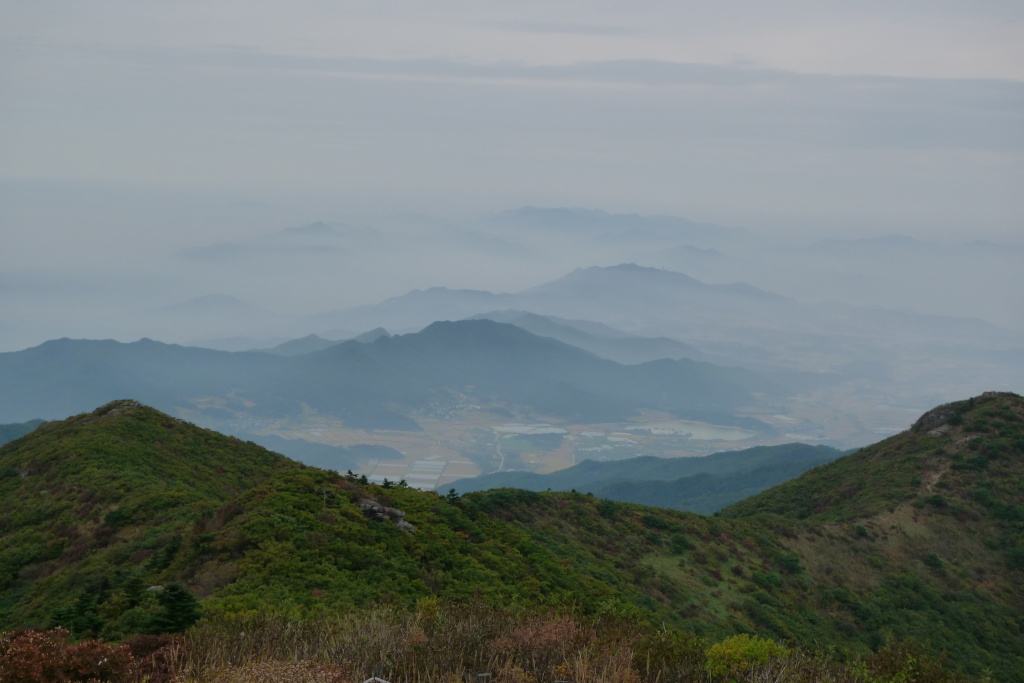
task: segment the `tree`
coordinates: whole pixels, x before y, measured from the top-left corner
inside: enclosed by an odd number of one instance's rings
[[[61,625],[67,627],[75,638],[93,637],[98,636],[104,625],[104,620],[97,614],[98,598],[95,592],[85,592],[79,596],[73,607],[56,617]]]
[[[202,615],[202,610],[198,600],[189,590],[179,583],[175,582],[166,586],[156,596],[161,609],[152,618],[149,630],[153,634],[164,633],[178,633],[186,630],[199,620]]]

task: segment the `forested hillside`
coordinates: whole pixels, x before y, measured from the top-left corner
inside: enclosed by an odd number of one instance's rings
[[[909,639],[975,677],[990,669],[999,681],[1024,681],[1024,652],[1021,549],[1024,399],[997,393],[935,409],[913,429],[709,517],[612,501],[581,493],[543,493],[506,489],[448,497],[398,486],[385,487],[290,461],[257,446],[201,429],[130,401],[120,401],[65,421],[50,423],[0,449],[0,627],[66,625],[79,635],[116,637],[155,629],[169,608],[146,594],[147,585],[181,586],[197,598],[207,619],[236,618],[257,612],[310,620],[382,603],[409,610],[427,598],[494,606],[570,606],[583,615],[609,615],[677,627],[713,640],[748,632],[793,645],[850,656]]]

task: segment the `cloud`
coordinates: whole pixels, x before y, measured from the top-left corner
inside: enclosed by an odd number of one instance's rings
[[[618,36],[635,35],[645,33],[640,28],[619,25],[547,22],[539,21],[497,21],[482,24],[483,27],[512,32],[542,34],[560,34],[594,36]]]
[[[543,66],[509,63],[478,63],[439,59],[389,60],[288,55],[240,49],[162,49],[102,50],[103,54],[134,63],[175,65],[177,69],[207,71],[212,68],[250,73],[271,84],[287,75],[332,79],[307,88],[322,87],[325,95],[338,90],[345,80],[380,82],[381,87],[403,91],[402,83],[503,88],[506,98],[537,98],[530,86],[572,88],[563,95],[552,95],[553,100],[600,98],[618,112],[623,106],[610,104],[611,98],[626,98],[626,107],[654,99],[671,108],[682,108],[682,121],[699,122],[704,136],[709,132],[717,138],[800,141],[807,144],[880,149],[972,149],[1000,153],[1024,149],[1024,130],[1018,125],[1024,108],[1024,82],[994,79],[948,79],[812,74],[734,64],[715,65],[645,60],[620,60]],[[450,94],[438,89],[419,102],[428,109]],[[359,86],[372,98],[394,97],[368,86]],[[474,95],[462,94],[467,109],[480,109]],[[408,111],[408,126],[418,128],[415,111]],[[589,117],[600,119],[605,112],[594,109]],[[445,121],[434,121],[443,136]],[[601,92],[602,87],[618,89],[623,92]],[[687,130],[680,128],[675,134],[687,137]],[[392,111],[386,115],[401,127]],[[525,117],[519,125],[531,125]]]
[[[678,214],[757,228],[790,224],[867,225],[904,232],[971,227],[994,240],[1020,227],[1021,198],[1012,181],[1024,166],[1024,83],[1008,80],[869,75],[875,73],[990,74],[992,63],[976,33],[1011,11],[1008,4],[940,2],[934,11],[915,1],[897,11],[875,1],[859,5],[789,1],[766,5],[733,0],[712,7],[662,2],[475,3],[448,0],[399,12],[385,3],[301,3],[294,9],[256,1],[248,12],[233,2],[187,3],[154,9],[115,0],[102,0],[104,25],[90,12],[39,0],[54,13],[50,24],[42,9],[20,9],[14,25],[0,26],[0,36],[27,35],[9,42],[0,84],[0,179],[65,179],[254,198],[305,210],[301,218],[412,209],[448,215],[450,210],[480,212],[527,204],[596,206],[614,211]],[[237,234],[179,240],[173,247],[237,240]],[[987,42],[1002,46],[1020,25],[1010,22]],[[164,237],[204,229],[170,220]],[[967,44],[959,69],[943,63]],[[934,33],[912,42],[914,23]],[[936,65],[927,69],[907,68],[906,58]],[[849,48],[840,67],[831,56]],[[879,30],[889,18],[899,30]]]

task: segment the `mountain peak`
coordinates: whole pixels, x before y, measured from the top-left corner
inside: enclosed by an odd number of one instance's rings
[[[989,391],[972,398],[939,406],[923,414],[911,427],[911,431],[916,433],[925,432],[931,436],[940,436],[949,432],[952,427],[963,424],[962,416],[974,408],[976,403],[980,404],[998,401],[1006,405],[1012,405],[1021,400],[1018,395],[1008,392]]]
[[[95,410],[90,414],[97,417],[104,416],[113,417],[131,412],[136,409],[141,409],[145,407],[138,401],[131,399],[120,399],[106,403]]]
[[[263,309],[233,296],[217,293],[211,293],[192,298],[188,300],[154,309],[152,313],[169,314],[196,314],[217,315],[248,314],[265,313]]]
[[[633,287],[702,289],[711,287],[683,273],[657,268],[638,265],[634,263],[625,263],[611,266],[595,266],[576,269],[560,278],[529,290],[532,294],[557,293],[563,295],[577,296],[584,291],[590,292],[604,289],[614,294],[624,295],[631,292]]]
[[[489,344],[515,342],[521,343],[525,340],[531,340],[539,344],[558,343],[551,340],[539,337],[511,323],[498,322],[485,318],[478,318],[453,321],[437,321],[429,325],[418,334],[425,338],[438,338],[461,339],[472,341],[474,345],[485,343]]]

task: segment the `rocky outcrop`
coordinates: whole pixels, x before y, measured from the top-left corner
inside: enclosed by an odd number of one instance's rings
[[[980,395],[966,400],[939,406],[923,414],[910,429],[916,433],[925,432],[930,436],[941,436],[950,432],[953,426],[961,424],[962,420],[961,416],[978,405],[1002,398],[1019,398],[1015,393],[988,391]]]
[[[926,431],[930,433],[935,431],[939,431],[939,427],[948,427],[948,421],[959,413],[955,404],[947,404],[938,407],[922,415],[914,424],[911,429],[915,432],[919,432]]]
[[[404,511],[394,508],[385,506],[375,500],[368,498],[364,498],[359,500],[357,504],[366,516],[372,520],[377,521],[394,521],[399,530],[409,533],[415,533],[415,527],[410,523],[405,520],[405,515]]]

